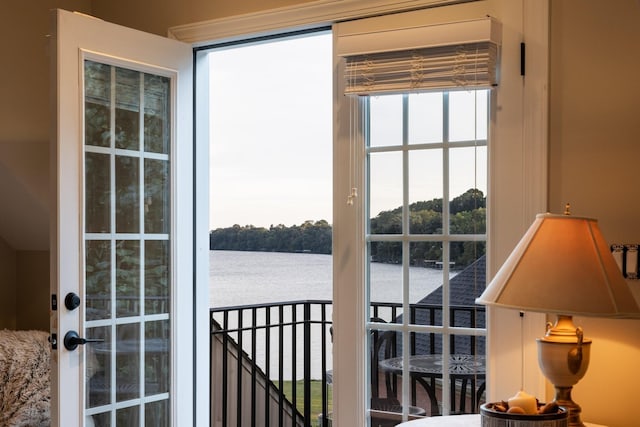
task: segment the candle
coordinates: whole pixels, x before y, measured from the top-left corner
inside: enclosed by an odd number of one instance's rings
[[[529,415],[537,414],[537,402],[535,397],[521,390],[514,396],[508,399],[509,408],[519,407],[523,410],[525,414],[531,414]]]

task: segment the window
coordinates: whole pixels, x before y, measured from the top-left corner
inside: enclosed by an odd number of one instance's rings
[[[484,287],[486,274],[486,213],[489,107],[489,89],[496,85],[500,24],[491,17],[447,24],[410,26],[392,30],[374,28],[351,32],[348,25],[338,25],[336,48],[342,60],[344,94],[348,97],[350,154],[357,160],[351,165],[352,182],[364,184],[364,199],[362,203],[365,332],[371,361],[367,374],[370,424],[378,424],[378,418],[394,417],[405,421],[409,414],[446,415],[454,411],[476,412],[485,386],[485,309],[474,304]],[[382,283],[379,272],[395,268],[395,278]],[[362,175],[357,171],[360,163],[364,166]]]
[[[485,324],[484,309],[473,304],[485,286],[488,90],[470,90],[371,96],[364,99],[367,185],[365,204],[367,215],[366,243],[366,274],[370,346],[374,353],[372,359],[370,396],[372,420],[380,409],[389,412],[406,410],[433,415],[447,414],[453,411],[474,411],[484,387],[485,344],[483,328]],[[397,280],[380,283],[377,276],[379,271],[396,267]],[[455,392],[456,399],[442,398]]]

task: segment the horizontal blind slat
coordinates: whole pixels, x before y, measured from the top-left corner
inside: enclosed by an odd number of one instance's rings
[[[496,85],[497,47],[493,42],[470,43],[470,44],[378,53],[346,57],[345,75],[346,83],[345,94],[369,95],[379,93],[410,91],[421,91],[441,89],[464,89],[489,88]]]

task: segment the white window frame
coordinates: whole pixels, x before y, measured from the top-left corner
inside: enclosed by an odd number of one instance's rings
[[[500,85],[494,92],[491,137],[493,148],[489,153],[488,248],[487,278],[493,276],[538,212],[547,211],[548,91],[548,60],[549,0],[487,0],[469,3],[468,7],[478,12],[474,17],[490,12],[504,24]],[[348,144],[342,143],[350,131],[335,125],[334,130],[334,323],[334,419],[338,425],[365,426],[365,347],[363,265],[364,242],[363,209],[360,200],[352,206],[346,206],[344,191],[349,182],[349,161]],[[175,27],[170,29],[169,36],[196,46],[329,25],[339,21],[453,3],[445,0],[319,0],[294,6]],[[544,379],[537,369],[535,341],[544,322],[544,315],[527,313],[522,324],[515,320],[512,310],[489,309],[488,316],[487,400],[503,399],[511,395],[524,383],[531,394],[546,399]],[[200,94],[204,94],[203,58],[196,55],[198,94],[196,98],[196,141],[199,176],[204,176],[208,168],[208,133],[204,129],[208,112]],[[349,111],[340,101],[340,90],[336,87],[334,115],[337,123],[348,123]],[[520,77],[520,42],[527,45],[526,77]],[[208,186],[203,184],[195,191],[198,200],[208,200]],[[523,340],[500,340],[501,336],[519,336],[523,330]],[[513,349],[515,341],[525,343],[523,354]],[[209,283],[200,267],[197,272],[199,283]],[[198,351],[198,366],[206,361],[207,355]],[[334,82],[341,78],[334,66]],[[520,369],[522,358],[528,362]],[[205,255],[197,253],[199,261]],[[198,331],[201,338],[206,331]]]
[[[406,193],[403,198],[402,233],[390,235],[373,234],[370,230],[366,230],[365,239],[367,243],[384,241],[402,244],[402,261],[403,275],[402,288],[403,302],[401,312],[406,314],[409,307],[409,256],[411,244],[422,241],[434,241],[442,243],[443,258],[441,259],[443,272],[442,323],[437,325],[421,325],[411,324],[408,320],[408,316],[404,316],[401,325],[394,325],[372,322],[367,326],[368,336],[375,330],[394,330],[402,334],[402,349],[409,349],[409,337],[411,333],[435,333],[441,336],[442,344],[442,356],[451,355],[449,341],[452,336],[486,336],[486,328],[470,328],[453,327],[449,319],[449,288],[450,276],[449,259],[451,243],[464,241],[487,242],[487,233],[457,235],[451,234],[449,229],[451,218],[448,201],[452,201],[448,183],[450,174],[449,164],[444,160],[449,158],[449,153],[457,148],[488,147],[488,138],[462,142],[449,140],[447,124],[451,113],[448,108],[451,90],[437,91],[442,93],[441,106],[443,112],[442,121],[443,141],[438,143],[412,144],[408,141],[409,111],[409,93],[402,93],[402,113],[403,141],[390,147],[386,146],[365,147],[365,157],[373,153],[391,152],[403,154],[403,164],[401,168],[403,175],[402,191]],[[408,154],[413,151],[422,152],[431,150],[442,151],[442,178],[445,185],[442,209],[442,233],[436,236],[412,234],[408,231],[410,227],[409,206],[412,201],[408,200],[410,186],[408,174]],[[450,388],[447,358],[443,356],[442,396],[449,396]],[[407,410],[410,403],[409,376],[402,375],[402,396],[407,396],[402,406]],[[441,415],[450,415],[450,401],[443,398]],[[408,363],[409,352],[402,351],[404,358]],[[367,219],[376,213],[368,211]],[[488,90],[487,103],[492,98]],[[369,191],[364,191],[366,197],[370,196]],[[359,105],[371,101],[365,99]],[[492,109],[489,104],[487,112]],[[371,168],[367,168],[371,176]],[[369,106],[364,109],[370,111]],[[363,204],[367,205],[366,198]]]

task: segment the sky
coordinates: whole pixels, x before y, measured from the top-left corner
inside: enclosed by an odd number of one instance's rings
[[[210,229],[240,225],[268,226],[282,224],[287,226],[298,225],[307,220],[332,220],[332,72],[331,33],[216,51],[210,54],[211,88]]]
[[[308,220],[332,220],[332,35],[327,33],[217,50],[210,53],[211,90],[210,229],[250,225],[267,228],[272,225],[298,226]],[[371,154],[370,210],[374,216],[381,211],[396,208],[402,204],[402,157],[400,152]],[[443,159],[441,150],[423,150],[409,154],[409,203],[443,197]],[[410,94],[409,101],[409,143],[443,141],[442,93]],[[474,123],[476,108],[486,116],[487,96],[461,91],[450,93],[449,141],[483,139],[487,136],[487,121]],[[486,195],[486,147],[454,149],[449,152],[450,176],[450,198],[456,197],[471,188],[480,188]],[[385,145],[390,141],[402,141],[402,103],[399,96],[371,97],[371,146]]]

